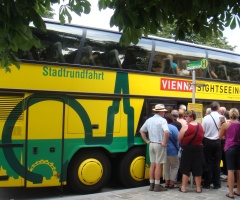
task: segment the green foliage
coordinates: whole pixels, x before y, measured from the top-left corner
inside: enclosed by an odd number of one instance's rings
[[[134,43],[138,40],[132,35],[136,35],[136,31],[139,40],[143,36],[141,35],[155,34],[168,24],[175,26],[174,33],[174,40],[184,40],[188,35],[197,34],[204,38],[206,38],[215,35],[215,37],[222,37],[224,28],[229,26],[232,29],[240,25],[240,20],[239,16],[240,10],[239,0],[226,1],[224,0],[180,0],[135,0],[111,0],[113,1],[105,0],[99,0],[99,8],[104,9],[107,7],[114,9],[114,13],[110,21],[110,25],[119,27],[119,31],[122,31],[122,35],[121,42],[127,44]]]
[[[99,10],[109,8],[115,10],[110,20],[110,26],[117,26],[122,34],[120,43],[127,45],[131,43],[137,44],[139,40],[143,35],[156,34],[164,29],[168,24],[174,27],[172,34],[175,40],[185,40],[189,37],[195,35],[205,38],[210,38],[213,34],[216,38],[221,37],[225,26],[233,29],[240,26],[240,4],[239,0],[233,0],[229,1],[223,0],[158,0],[98,0]],[[51,5],[56,3],[60,4],[60,0],[0,0],[0,66],[9,72],[9,66],[12,64],[19,68],[19,61],[14,56],[14,52],[20,50],[25,51],[34,46],[37,48],[41,46],[38,39],[33,36],[29,25],[32,24],[36,27],[44,31],[46,30],[45,24],[41,16],[46,16],[44,11],[51,11]],[[59,12],[59,19],[61,23],[65,23],[67,18],[69,23],[72,21],[70,10],[81,16],[82,13],[88,14],[92,5],[86,0],[64,0]]]
[[[40,42],[38,38],[34,37],[30,28],[30,24],[43,31],[46,31],[46,26],[42,18],[47,16],[50,17],[52,16],[51,9],[51,5],[55,3],[60,3],[60,0],[0,0],[0,61],[0,68],[4,68],[6,72],[9,72],[10,70],[9,66],[14,65],[18,68],[20,67],[20,62],[18,58],[14,56],[14,52],[21,50],[26,51],[32,48],[33,46],[37,48],[41,46]],[[68,4],[62,6],[60,12],[60,17],[61,23],[65,23],[65,18],[68,18],[68,21],[71,22],[71,16],[70,12],[71,10],[79,15],[82,13],[88,14],[90,11],[90,2],[83,0],[69,0]]]

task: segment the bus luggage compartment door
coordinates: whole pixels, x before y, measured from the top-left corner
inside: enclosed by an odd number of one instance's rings
[[[62,99],[48,98],[30,98],[28,102],[27,119],[27,146],[26,153],[27,151],[26,182],[26,187],[32,187],[57,186],[61,185],[61,179],[62,153],[64,122],[64,103]]]

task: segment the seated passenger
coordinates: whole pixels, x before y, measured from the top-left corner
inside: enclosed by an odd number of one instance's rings
[[[208,68],[209,69],[210,77],[211,78],[219,79],[218,78],[218,77],[216,73],[215,72],[215,68],[210,65],[210,62]]]
[[[59,42],[54,43],[52,46],[51,46],[46,49],[46,56],[47,56],[46,60],[49,61],[54,62],[58,62],[65,63],[66,62],[64,57],[62,53],[62,44]]]
[[[115,49],[113,50],[112,50],[108,52],[103,53],[99,55],[99,59],[101,60],[102,66],[116,68],[122,68],[121,63],[119,59],[119,55],[117,50]]]
[[[161,62],[161,56],[159,55],[155,55],[153,61],[151,70],[154,72],[157,72],[162,73],[163,72],[163,68]]]
[[[230,75],[231,79],[230,77],[231,81],[238,81],[239,83],[240,79],[240,68],[233,68]]]
[[[228,73],[227,75],[227,70],[225,65],[219,65],[214,69],[216,69],[216,73],[219,79],[224,80],[229,80]]]
[[[64,56],[66,61],[66,63],[70,63],[73,64],[78,51],[79,50],[75,50],[73,51],[69,51],[67,55],[66,53]]]
[[[147,63],[146,58],[138,57],[137,56],[136,68],[137,70],[141,70],[142,71],[147,70]]]
[[[125,54],[124,60],[122,64],[122,68],[125,69],[132,69],[136,68],[136,64],[137,60],[136,57],[133,52],[135,50],[131,49],[127,49],[126,53]]]
[[[119,55],[118,50],[114,49],[108,52],[108,56],[110,67],[118,68],[122,68],[121,63],[119,59]]]
[[[102,65],[100,54],[101,56],[100,52],[93,52],[92,57],[93,61],[95,66],[103,66],[103,63]]]
[[[176,74],[180,75],[180,71],[178,66],[177,63],[176,64],[173,60],[173,56],[172,55],[168,55],[167,58],[171,59],[172,63],[171,61],[172,68]]]
[[[185,76],[189,76],[190,75],[190,71],[188,70],[187,69],[187,63],[191,62],[188,60],[182,60],[181,65],[181,69],[178,70],[180,70],[180,74],[179,75]]]
[[[83,48],[82,54],[80,60],[80,64],[89,65],[94,65],[92,58],[92,48],[91,46],[87,46]]]

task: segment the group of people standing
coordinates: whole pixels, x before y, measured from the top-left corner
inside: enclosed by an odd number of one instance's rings
[[[140,130],[141,135],[144,141],[149,144],[150,166],[150,191],[166,191],[170,188],[178,188],[180,192],[187,192],[187,186],[191,173],[194,178],[196,186],[196,192],[201,193],[203,188],[210,189],[211,184],[213,184],[213,189],[217,189],[221,188],[221,183],[220,176],[221,172],[220,163],[222,159],[222,151],[224,150],[228,175],[228,181],[229,193],[225,195],[230,198],[234,198],[234,195],[240,196],[240,133],[239,112],[235,107],[229,110],[229,120],[224,116],[225,108],[220,106],[219,102],[212,102],[212,103],[201,123],[196,122],[196,112],[193,110],[186,110],[186,107],[178,110],[172,110],[170,114],[163,104],[157,104],[153,110],[155,112],[154,116],[146,120]],[[179,171],[182,176],[182,183],[180,187],[175,184]],[[234,192],[234,173],[236,170],[237,188]],[[162,176],[165,181],[165,187],[159,183]],[[181,157],[179,160],[179,149],[181,149]],[[223,148],[221,140],[225,141]]]

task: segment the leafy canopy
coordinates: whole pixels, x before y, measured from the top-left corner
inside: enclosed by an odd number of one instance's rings
[[[173,31],[175,40],[184,40],[188,35],[197,34],[204,38],[208,38],[213,34],[217,37],[222,35],[225,26],[233,29],[240,25],[240,20],[239,16],[240,10],[239,0],[233,0],[229,1],[225,0],[161,0],[98,0],[99,10],[108,8],[113,9],[114,13],[110,20],[110,26],[117,26],[122,34],[120,41],[121,44],[137,44],[140,38],[144,35],[155,34],[168,25],[172,25],[174,27]],[[41,44],[39,40],[33,35],[29,26],[31,23],[36,27],[46,32],[46,27],[42,17],[44,12],[50,9],[53,4],[60,4],[60,0],[0,0],[0,67],[4,68],[6,71],[10,70],[9,66],[13,64],[19,68],[19,60],[13,53],[19,50],[26,51],[33,47],[39,48]],[[59,19],[61,23],[71,22],[72,18],[70,12],[71,10],[80,16],[82,13],[89,14],[91,6],[87,0],[65,0],[61,6],[59,12]]]

